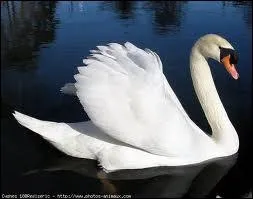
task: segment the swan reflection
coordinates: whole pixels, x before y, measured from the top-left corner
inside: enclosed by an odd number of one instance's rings
[[[234,155],[199,164],[189,166],[169,167],[156,167],[143,169],[123,170],[107,173],[97,167],[97,162],[93,160],[75,158],[67,156],[61,157],[49,162],[42,168],[30,171],[25,173],[25,176],[30,175],[37,175],[42,172],[68,171],[76,173],[84,177],[89,177],[97,180],[101,182],[100,194],[129,194],[133,197],[187,197],[207,197],[219,182],[228,172],[234,165],[237,159],[237,154]]]

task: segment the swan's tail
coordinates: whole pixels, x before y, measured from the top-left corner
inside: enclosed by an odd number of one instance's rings
[[[23,126],[24,126],[29,129],[37,133],[37,131],[41,131],[40,130],[39,126],[41,126],[41,122],[43,122],[39,120],[26,115],[16,111],[14,111],[13,115],[18,122]]]
[[[90,149],[90,142],[94,143],[96,146],[100,144],[96,139],[84,135],[72,128],[69,124],[65,123],[60,123],[40,120],[15,111],[13,114],[17,121],[23,126],[42,136],[42,137],[48,141],[58,149],[68,155],[75,157],[82,158],[95,159],[96,155],[94,151]]]
[[[50,141],[56,142],[60,142],[62,139],[66,139],[66,137],[78,135],[78,134],[72,131],[66,131],[65,129],[68,127],[67,124],[63,123],[52,122],[48,121],[43,121],[26,115],[16,111],[13,114],[16,120],[23,126],[42,136],[44,138]]]

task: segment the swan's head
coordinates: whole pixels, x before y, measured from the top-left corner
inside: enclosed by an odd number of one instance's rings
[[[195,44],[201,54],[206,58],[211,58],[223,64],[226,69],[231,75],[234,79],[238,79],[239,78],[239,74],[237,73],[235,65],[237,64],[238,58],[236,51],[234,49],[230,43],[225,39],[218,35],[214,34],[209,34],[200,38]]]

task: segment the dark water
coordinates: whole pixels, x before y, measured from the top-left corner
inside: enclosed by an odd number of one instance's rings
[[[141,2],[69,2],[13,2],[1,1],[1,182],[2,193],[30,193],[51,194],[64,193],[101,194],[105,193],[124,194],[130,194],[134,197],[152,196],[167,197],[205,196],[214,197],[218,194],[223,197],[234,196],[242,196],[252,190],[252,105],[251,101],[252,61],[252,2],[153,2],[149,1]],[[238,71],[241,79],[234,81],[217,62],[210,61],[211,68],[218,92],[230,118],[240,137],[240,146],[238,157],[232,157],[192,167],[166,168],[157,168],[118,173],[113,176],[107,176],[110,180],[102,180],[97,178],[96,162],[67,157],[52,147],[39,136],[17,124],[11,114],[14,109],[38,118],[46,120],[69,122],[76,122],[88,119],[76,97],[62,95],[59,90],[65,83],[74,82],[73,76],[77,71],[76,67],[82,64],[82,59],[88,55],[88,51],[96,46],[112,42],[120,43],[129,41],[142,48],[148,47],[158,53],[162,60],[165,74],[170,84],[193,121],[205,131],[210,132],[210,129],[198,102],[193,89],[189,71],[189,55],[191,47],[198,38],[206,33],[217,33],[228,39],[239,53]]]

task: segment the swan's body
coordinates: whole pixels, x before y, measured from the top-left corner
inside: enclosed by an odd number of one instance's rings
[[[157,166],[173,166],[193,164],[205,161],[214,158],[232,155],[238,151],[239,143],[237,134],[227,115],[216,90],[206,58],[213,58],[220,62],[220,47],[233,50],[232,46],[224,39],[216,35],[209,34],[199,39],[192,49],[190,60],[191,73],[195,90],[212,130],[212,137],[206,134],[190,119],[168,83],[162,71],[162,64],[158,55],[148,49],[144,51],[127,42],[124,47],[118,44],[111,44],[107,46],[99,46],[99,51],[92,51],[93,56],[83,61],[87,66],[78,68],[79,74],[74,76],[77,81],[74,87],[69,85],[62,90],[70,94],[76,93],[82,105],[92,121],[68,124],[43,121],[35,119],[17,112],[13,115],[24,126],[41,135],[59,149],[69,155],[82,158],[97,159],[103,168],[107,171],[113,171],[123,169],[133,169]],[[233,73],[233,78],[238,78],[237,73]]]

